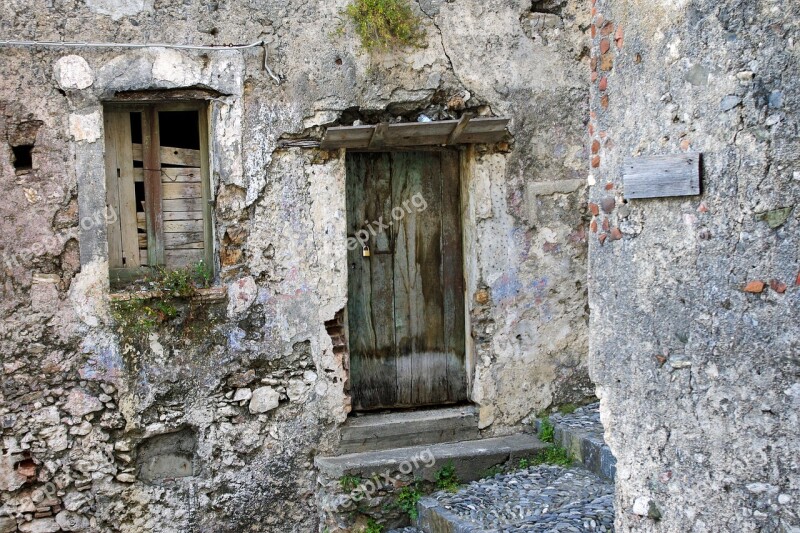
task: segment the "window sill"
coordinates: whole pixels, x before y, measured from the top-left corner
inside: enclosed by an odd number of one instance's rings
[[[196,289],[195,294],[187,298],[189,300],[204,303],[218,303],[226,301],[227,297],[227,288],[224,286],[216,287]],[[163,295],[163,291],[130,291],[112,292],[109,299],[113,302],[131,301],[135,299],[144,300],[161,298]]]

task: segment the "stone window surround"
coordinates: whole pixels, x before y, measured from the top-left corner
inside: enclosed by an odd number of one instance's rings
[[[121,52],[95,70],[80,55],[66,55],[56,61],[54,71],[56,81],[66,94],[70,104],[69,131],[73,144],[78,192],[79,220],[96,220],[98,213],[105,213],[106,197],[104,153],[103,105],[124,101],[117,96],[120,92],[174,91],[177,99],[187,99],[179,91],[203,89],[207,95],[202,98],[208,102],[209,132],[209,172],[212,195],[220,182],[238,184],[242,182],[241,124],[244,63],[240,51],[221,51],[208,54],[210,60],[205,66],[199,54],[160,48]],[[107,264],[108,253],[106,228],[102,224],[81,225],[79,232],[80,258],[82,267],[97,262]],[[214,256],[217,256],[218,239],[214,238]],[[107,278],[103,285],[108,288]]]

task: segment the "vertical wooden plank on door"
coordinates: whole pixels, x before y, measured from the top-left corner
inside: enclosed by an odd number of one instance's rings
[[[145,209],[147,221],[148,249],[148,261],[151,266],[165,265],[164,250],[164,241],[161,181],[160,142],[158,119],[158,114],[154,106],[148,106],[142,113],[142,142],[145,192]]]
[[[116,160],[118,180],[119,215],[121,232],[121,244],[124,268],[136,268],[140,265],[139,246],[137,231],[135,184],[134,176],[130,116],[130,112],[115,112],[112,121],[112,133],[116,154]]]
[[[401,220],[395,222],[396,231],[395,266],[395,298],[398,356],[398,387],[402,398],[412,405],[438,404],[447,400],[446,360],[443,356],[444,339],[443,293],[441,283],[441,168],[439,154],[434,152],[393,153],[393,206],[404,208],[405,214]]]
[[[392,274],[392,254],[371,253],[369,257],[363,257],[362,249],[359,245],[356,249],[348,251],[349,278],[348,322],[351,363],[351,380],[354,408],[361,409],[393,406],[397,403]],[[386,219],[391,208],[391,174],[388,154],[376,157],[368,154],[347,154],[347,195],[348,211],[347,224],[349,236],[355,236],[358,232],[366,229],[370,234],[369,244],[372,252],[375,247],[375,239],[366,227],[380,218]]]
[[[460,155],[454,151],[442,152],[442,277],[444,316],[445,348],[447,383],[447,401],[454,402],[466,400],[466,374],[465,359],[466,353],[464,284],[460,197]]]
[[[123,268],[120,218],[119,185],[116,144],[114,132],[120,115],[126,116],[128,114],[110,111],[105,111],[104,116],[105,142],[106,201],[107,209],[110,215],[115,222],[107,225],[107,232],[109,263],[110,268]]]
[[[409,170],[409,159],[405,157],[391,157],[392,173],[392,204],[397,213],[403,210],[402,217],[393,215],[392,240],[394,244],[394,301],[396,350],[397,404],[407,406],[413,405],[413,339],[412,310],[413,288],[416,282],[416,265],[413,261],[409,263],[409,258],[413,259],[413,254],[414,240],[416,236],[416,214],[406,212],[402,205],[403,198],[409,199],[414,193],[409,191],[411,185],[408,178]]]
[[[198,112],[200,142],[201,162],[201,174],[203,213],[203,225],[205,249],[204,250],[204,261],[208,269],[215,269],[213,238],[213,225],[211,204],[212,194],[210,175],[209,129],[209,117],[210,115],[208,106],[203,106]]]

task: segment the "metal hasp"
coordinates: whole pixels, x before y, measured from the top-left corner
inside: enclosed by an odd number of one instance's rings
[[[416,123],[405,123],[334,127],[328,128],[320,145],[322,149],[337,149],[341,148],[367,150],[384,150],[398,147],[439,146],[450,146],[460,144],[490,144],[505,140],[508,134],[506,128],[510,118],[472,118],[471,114],[466,113],[460,120],[452,120]]]
[[[701,154],[697,153],[688,154],[646,157],[628,159],[623,166],[624,197],[629,199],[687,196],[700,195],[700,166]]]

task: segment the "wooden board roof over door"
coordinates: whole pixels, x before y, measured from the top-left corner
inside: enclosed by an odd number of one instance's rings
[[[451,146],[459,144],[489,144],[503,141],[508,137],[507,126],[510,118],[472,118],[471,114],[467,113],[459,120],[405,123],[333,127],[328,128],[320,144],[321,149],[337,149],[342,148],[368,150],[389,150],[402,147],[437,146]]]

